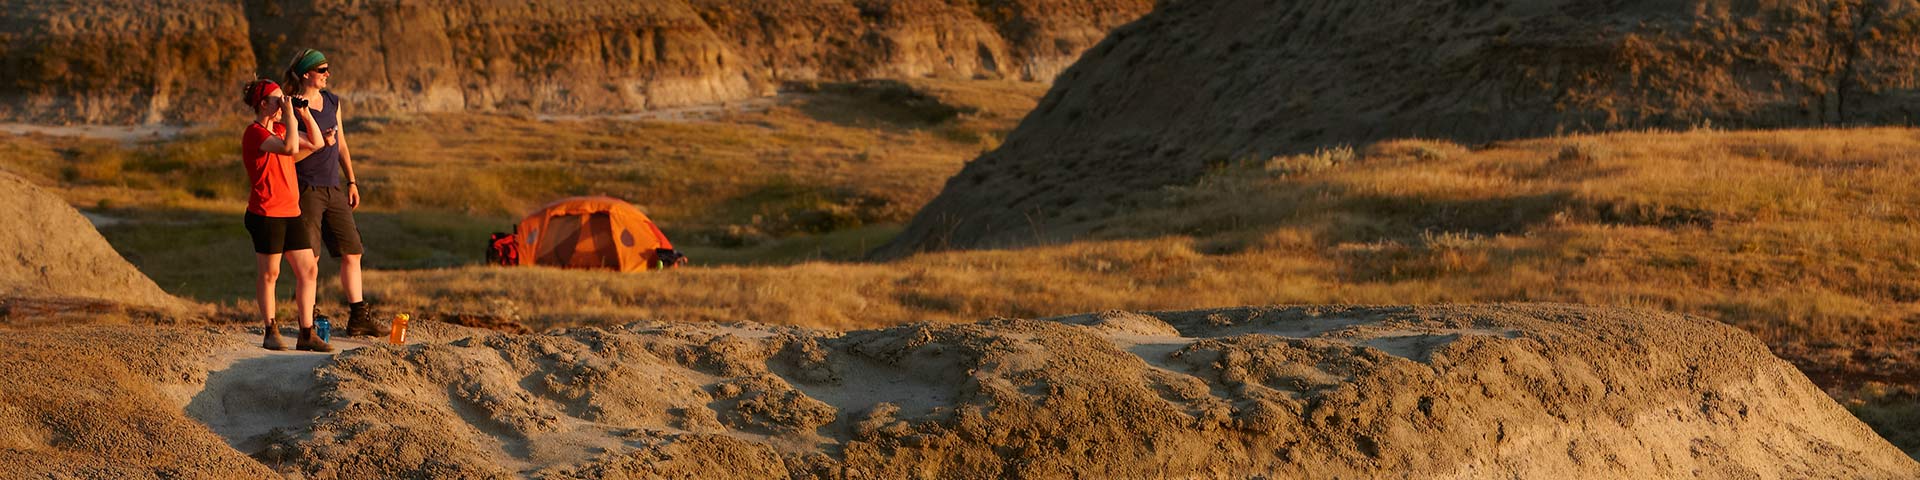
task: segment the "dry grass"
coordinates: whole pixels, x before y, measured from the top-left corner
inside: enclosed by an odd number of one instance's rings
[[[1899,385],[1876,382],[1869,382],[1856,388],[1830,390],[1829,394],[1844,405],[1854,414],[1911,456],[1920,458],[1920,385]]]
[[[703,263],[786,263],[823,258],[855,258],[889,238],[966,160],[997,144],[1045,90],[1044,84],[990,81],[911,80],[822,85],[793,95],[764,110],[691,121],[616,120],[548,121],[508,116],[459,114],[350,118],[351,139],[367,204],[357,214],[366,242],[378,249],[368,264],[383,269],[436,268],[479,263],[487,232],[506,229],[523,212],[565,195],[610,194],[633,201],[656,219],[677,245]],[[234,117],[219,126],[199,128],[171,140],[125,143],[69,137],[0,135],[0,167],[51,189],[90,213],[127,220],[101,229],[116,248],[170,292],[216,303],[250,298],[252,264],[238,219],[245,204],[245,174],[237,165],[238,129],[246,120]]]
[[[615,275],[536,270],[467,269],[382,273],[371,282],[387,301],[413,308],[485,311],[495,302],[512,302],[529,323],[544,327],[629,319],[736,320],[846,328],[925,320],[954,321],[993,316],[1042,316],[1111,308],[1164,309],[1271,303],[1410,303],[1556,301],[1660,308],[1710,316],[1749,329],[1812,372],[1912,376],[1920,340],[1913,319],[1920,318],[1920,241],[1913,217],[1919,202],[1920,135],[1904,128],[1773,132],[1631,133],[1512,142],[1471,151],[1445,142],[1405,141],[1368,147],[1363,157],[1312,172],[1271,172],[1264,163],[1224,168],[1198,185],[1143,194],[1140,210],[1078,243],[1020,250],[928,254],[889,264],[809,264],[784,268],[702,268],[651,275]]]
[[[705,243],[743,245],[781,237],[904,221],[937,192],[942,181],[971,157],[993,146],[1041,92],[1038,84],[999,82],[946,82],[927,80],[912,83],[884,82],[826,86],[764,112],[727,115],[719,121],[534,121],[504,116],[442,115],[361,120],[350,126],[366,132],[355,138],[356,161],[368,163],[366,190],[385,193],[369,201],[373,208],[449,211],[508,219],[564,195],[607,194],[633,201],[670,228],[711,240]],[[986,98],[1030,99],[1024,104]]]
[[[1223,168],[1197,185],[1140,194],[1138,210],[1075,243],[1015,250],[935,253],[884,264],[811,263],[788,267],[701,268],[637,275],[484,268],[377,273],[370,281],[376,294],[395,308],[499,315],[541,328],[615,323],[638,319],[762,322],[836,328],[861,328],[917,321],[967,321],[994,316],[1034,317],[1110,309],[1174,309],[1280,303],[1416,304],[1512,301],[1553,301],[1666,309],[1716,318],[1754,333],[1824,386],[1843,389],[1873,381],[1913,387],[1920,379],[1920,163],[1920,130],[1880,128],[1754,132],[1625,133],[1510,142],[1471,149],[1441,141],[1405,140],[1367,146],[1364,155],[1322,152],[1315,158],[1252,161]],[[1884,397],[1854,407],[1857,414],[1908,451],[1915,451],[1911,397]]]
[[[935,253],[883,264],[807,262],[819,258],[844,258],[882,241],[974,152],[992,146],[1030,102],[955,108],[1014,96],[984,84],[924,82],[909,85],[822,86],[807,103],[697,123],[629,122],[552,123],[502,117],[457,115],[363,120],[356,143],[370,183],[369,244],[387,246],[368,282],[374,298],[398,310],[504,317],[539,328],[594,325],[638,319],[759,322],[841,328],[1007,316],[1032,317],[1108,309],[1173,309],[1279,303],[1417,303],[1555,301],[1668,309],[1713,317],[1753,332],[1823,385],[1846,392],[1876,382],[1907,388],[1920,379],[1920,130],[1887,128],[1745,132],[1626,133],[1528,140],[1469,147],[1435,140],[1404,140],[1226,165],[1197,184],[1139,193],[1121,219],[1088,226],[1078,243],[1015,250]],[[224,134],[130,147],[41,138],[0,141],[1,166],[55,186],[75,204],[143,221],[103,230],[120,249],[169,290],[209,299],[244,297],[246,257],[221,254],[244,250],[235,192],[196,186],[239,174],[196,159],[158,169],[154,160],[223,149]],[[639,275],[475,267],[482,233],[552,196],[606,192],[638,200],[700,259],[745,263],[805,262],[788,266],[717,266]],[[1911,397],[1878,396],[1854,409],[1892,439],[1911,438]]]

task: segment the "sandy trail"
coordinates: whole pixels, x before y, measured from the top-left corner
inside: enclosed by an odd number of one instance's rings
[[[765,112],[777,106],[790,103],[801,97],[801,94],[783,93],[778,95],[727,102],[648,110],[628,113],[589,115],[567,114],[544,114],[534,117],[540,120],[549,122],[601,120],[681,122],[708,121],[733,115]]]
[[[0,131],[12,135],[24,135],[35,134],[55,136],[64,136],[111,140],[130,143],[141,140],[163,140],[172,138],[187,130],[187,127],[166,125],[46,125],[23,123],[0,123]]]
[[[259,334],[234,333],[225,336],[232,342],[207,361],[209,372],[205,383],[197,386],[189,385],[172,392],[189,417],[204,423],[236,450],[250,454],[260,451],[279,433],[296,434],[312,422],[323,406],[316,390],[318,369],[330,363],[334,355],[383,343],[372,339],[333,337],[330,342],[337,352],[273,351],[259,348]],[[287,328],[283,333],[291,340],[296,332]]]

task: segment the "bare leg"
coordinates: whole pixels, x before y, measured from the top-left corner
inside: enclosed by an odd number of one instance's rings
[[[339,276],[342,289],[346,294],[348,303],[358,303],[363,301],[361,261],[362,254],[341,255]]]
[[[316,294],[318,266],[316,257],[311,249],[287,252],[288,262],[296,276],[296,287],[295,291],[300,328],[313,328],[313,312]]]
[[[256,279],[258,311],[259,317],[269,329],[274,328],[273,322],[275,314],[275,286],[279,273],[279,266],[281,254],[256,254],[256,266],[259,273]]]

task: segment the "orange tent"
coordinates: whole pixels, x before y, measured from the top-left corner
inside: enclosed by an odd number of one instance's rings
[[[609,269],[619,271],[642,271],[654,266],[657,249],[673,249],[672,245],[651,219],[628,202],[605,196],[567,198],[552,203],[526,216],[516,227],[520,265],[533,265],[588,269]]]

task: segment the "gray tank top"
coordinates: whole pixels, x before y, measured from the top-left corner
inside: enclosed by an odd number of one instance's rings
[[[327,145],[316,150],[307,158],[295,164],[299,184],[301,188],[317,187],[338,187],[343,185],[339,164],[340,154],[338,147],[333,145]],[[310,110],[318,127],[324,132],[339,127],[338,114],[341,102],[338,97],[329,91],[321,91],[325,110],[317,111]]]

